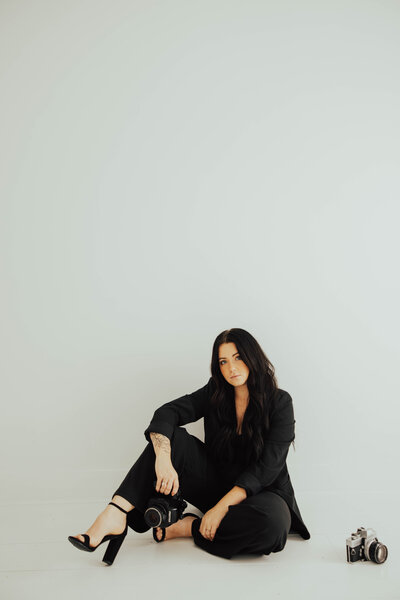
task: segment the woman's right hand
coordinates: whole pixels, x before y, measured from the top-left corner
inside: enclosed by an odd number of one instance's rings
[[[173,467],[170,457],[165,453],[160,453],[156,456],[155,465],[155,469],[157,478],[156,491],[168,495],[172,490],[172,495],[175,495],[179,488],[179,479],[177,471]]]

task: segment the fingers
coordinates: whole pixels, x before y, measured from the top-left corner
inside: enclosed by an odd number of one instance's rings
[[[167,495],[171,493],[170,492],[172,487],[172,482],[170,481],[165,482],[163,481],[161,485],[161,492]]]
[[[174,480],[166,480],[162,479],[161,483],[157,482],[156,491],[162,493],[166,495],[170,494],[171,490],[174,489],[174,490],[173,494],[177,493],[176,492],[179,488],[179,482],[175,482]]]
[[[213,541],[215,535],[216,529],[211,528],[209,529],[205,528],[208,526],[201,524],[200,528],[199,529],[200,532],[206,540],[207,539]]]
[[[159,492],[166,494],[167,493],[166,489],[167,491],[168,480],[162,480],[157,483],[156,491]]]

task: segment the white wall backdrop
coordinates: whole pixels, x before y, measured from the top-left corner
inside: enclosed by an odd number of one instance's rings
[[[1,471],[3,501],[109,497],[147,443],[143,434],[157,406],[199,388],[209,380],[212,342],[223,329],[242,326],[255,336],[276,368],[279,386],[293,395],[296,423],[296,451],[290,450],[288,464],[295,492],[349,490],[400,490],[397,472],[399,403],[399,304],[400,4],[395,1],[294,1],[170,0],[2,1],[0,5],[1,347]],[[187,427],[202,438],[202,421]]]

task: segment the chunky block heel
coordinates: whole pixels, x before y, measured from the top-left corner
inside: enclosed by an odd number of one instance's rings
[[[88,552],[92,552],[98,548],[103,542],[110,541],[102,561],[109,565],[112,565],[119,550],[127,534],[128,529],[128,525],[126,522],[125,530],[120,534],[109,534],[103,537],[97,546],[91,546],[88,534],[82,534],[85,541],[83,542],[74,536],[68,536],[68,540],[76,547],[81,550]],[[126,514],[128,514],[128,512],[113,502],[109,502],[109,504],[113,505]]]
[[[111,566],[112,565],[119,550],[126,536],[126,531],[118,537],[110,541],[107,548],[102,560],[105,563]]]

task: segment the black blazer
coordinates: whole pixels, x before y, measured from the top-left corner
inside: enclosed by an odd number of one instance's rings
[[[292,521],[290,533],[298,533],[305,539],[310,539],[310,534],[302,519],[295,497],[287,467],[286,460],[290,444],[295,439],[295,423],[292,399],[289,393],[279,388],[278,392],[273,402],[270,417],[270,427],[264,442],[264,451],[260,460],[251,464],[239,473],[232,486],[236,485],[245,489],[248,497],[266,489],[280,495],[287,503],[291,511]],[[210,405],[210,400],[216,385],[211,376],[206,385],[192,393],[183,396],[162,405],[155,411],[152,419],[144,434],[147,440],[151,441],[150,432],[160,433],[171,439],[173,434],[174,428],[204,418],[205,446],[209,447],[210,443],[219,432],[219,427],[213,410]]]

